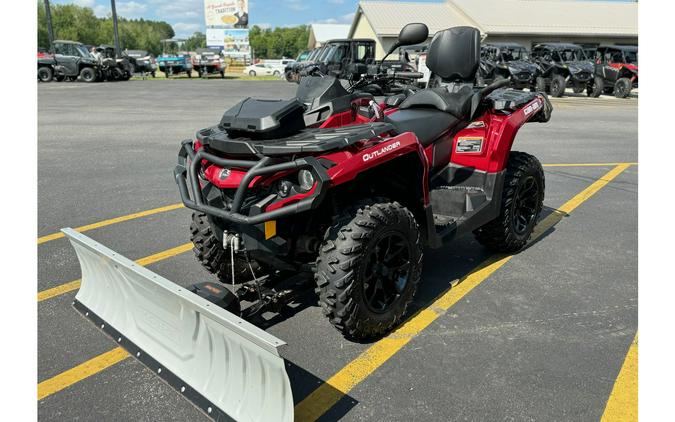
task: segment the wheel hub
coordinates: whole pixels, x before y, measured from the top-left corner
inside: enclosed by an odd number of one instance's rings
[[[536,216],[537,212],[537,207],[539,192],[539,187],[537,182],[533,176],[527,176],[521,183],[514,199],[513,218],[513,227],[515,232],[520,235],[524,234]]]
[[[410,250],[407,242],[402,235],[396,232],[390,232],[379,238],[368,256],[365,267],[363,290],[364,302],[369,309],[377,313],[384,313],[396,302],[407,285],[409,280],[411,267],[410,258]]]

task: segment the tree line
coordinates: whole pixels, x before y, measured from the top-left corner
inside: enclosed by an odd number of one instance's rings
[[[74,40],[87,45],[114,44],[112,17],[98,18],[91,8],[68,4],[51,5],[52,25],[55,39]],[[125,49],[133,49],[146,50],[156,55],[162,52],[161,40],[173,38],[175,34],[171,25],[166,22],[141,19],[127,19],[118,17],[118,29],[121,47]],[[43,1],[38,1],[38,47],[49,49],[48,33],[45,9]]]
[[[88,45],[114,44],[112,17],[99,18],[95,15],[93,9],[72,4],[57,4],[51,6],[52,23],[55,39],[73,40]],[[287,57],[295,58],[300,52],[306,49],[309,36],[309,27],[304,25],[287,28],[264,29],[255,25],[249,31],[249,39],[255,58],[263,59]],[[118,29],[122,49],[133,49],[146,50],[155,55],[162,54],[161,40],[173,38],[176,34],[168,22],[139,19],[128,19],[118,16]],[[49,49],[48,34],[44,2],[40,0],[37,4],[38,10],[38,47]],[[206,36],[200,32],[196,32],[186,40],[181,49],[192,51],[206,46]]]
[[[250,29],[249,36],[249,41],[255,58],[264,59],[275,59],[283,57],[294,58],[302,51],[306,49],[309,36],[309,28],[305,25],[294,27],[267,29],[263,29],[255,25]]]

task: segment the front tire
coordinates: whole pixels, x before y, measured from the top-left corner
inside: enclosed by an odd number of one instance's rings
[[[592,88],[589,88],[587,92],[590,97],[596,98],[600,96],[603,92],[604,90],[604,81],[601,77],[595,76],[594,81]]]
[[[316,262],[315,278],[319,295],[319,302],[331,324],[348,339],[362,340],[376,338],[386,334],[400,322],[413,298],[421,275],[423,254],[420,231],[412,213],[397,202],[379,199],[359,202],[353,207],[342,212],[335,224],[327,231]]]
[[[538,92],[546,93],[546,82],[545,78],[541,77],[537,77],[535,83],[535,90]]]
[[[483,245],[496,252],[504,252],[513,253],[519,251],[525,246],[533,231],[543,206],[545,186],[545,179],[543,169],[536,157],[526,153],[514,151],[510,153],[506,171],[500,208],[500,214],[497,218],[474,231],[475,239]]]
[[[561,75],[554,75],[551,81],[550,91],[550,95],[554,97],[563,97],[566,87],[566,82],[565,78]]]
[[[221,243],[215,235],[206,214],[194,212],[192,215],[192,221],[190,225],[190,239],[193,244],[193,251],[196,258],[207,271],[217,276],[220,281],[224,283],[231,283],[232,272],[231,269],[231,257],[229,253],[225,251]],[[235,279],[239,282],[249,281],[253,279],[246,261],[236,256],[234,261],[235,267]],[[256,261],[251,261],[254,271],[259,271],[262,269]],[[258,277],[262,274],[255,273]]]
[[[88,83],[95,82],[96,80],[96,73],[93,68],[89,67],[83,67],[79,75],[82,80],[83,81]]]

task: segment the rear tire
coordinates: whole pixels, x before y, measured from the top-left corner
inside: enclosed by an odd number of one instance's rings
[[[249,71],[249,76],[254,77],[256,76],[256,72],[254,70],[250,70],[252,71]]]
[[[564,77],[560,75],[554,75],[551,81],[550,90],[550,95],[554,97],[561,97],[564,95],[566,87],[566,81]]]
[[[39,68],[38,69],[38,79],[42,82],[50,82],[53,78],[53,72],[51,68],[47,67],[41,67]]]
[[[629,96],[632,88],[632,84],[629,78],[624,77],[617,80],[615,84],[614,90],[614,94],[616,98],[625,98]]]
[[[542,209],[545,189],[545,179],[543,169],[536,157],[526,153],[514,151],[510,153],[505,176],[499,217],[474,231],[475,239],[483,245],[496,252],[517,252],[525,246],[532,233]]]
[[[206,214],[194,212],[192,215],[192,221],[190,225],[190,239],[193,244],[193,251],[197,259],[207,271],[217,276],[220,281],[224,283],[231,283],[232,272],[231,269],[231,258],[230,253],[225,251],[221,243],[215,235]],[[235,277],[238,283],[253,280],[246,261],[235,255]],[[263,271],[256,261],[251,261],[252,266],[257,276],[263,275],[256,271]]]
[[[362,201],[342,212],[333,226],[327,231],[317,259],[315,276],[320,305],[331,324],[348,339],[362,340],[376,338],[386,334],[397,325],[406,312],[407,307],[412,301],[421,275],[423,254],[420,231],[413,214],[399,203],[381,199]]]

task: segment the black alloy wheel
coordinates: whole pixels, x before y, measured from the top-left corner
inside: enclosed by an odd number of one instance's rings
[[[364,268],[363,291],[366,306],[375,313],[385,313],[401,296],[409,280],[411,271],[410,252],[409,244],[400,233],[394,231],[383,234],[377,242],[367,258],[367,263]]]
[[[514,217],[512,220],[514,232],[519,235],[523,235],[538,215],[538,199],[540,195],[540,187],[535,177],[531,175],[521,180],[513,202],[513,213]]]

